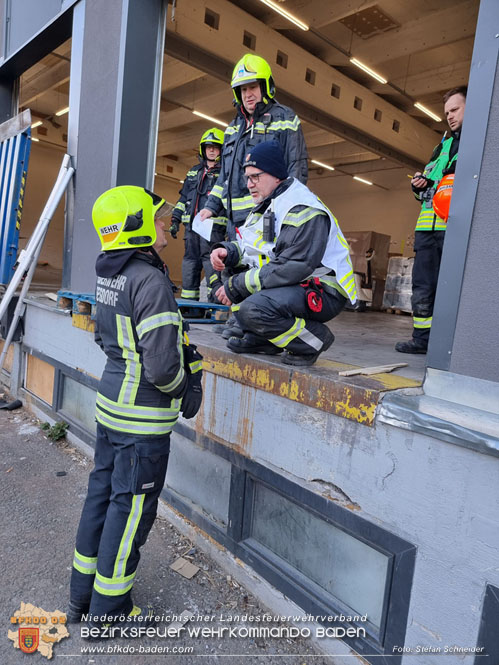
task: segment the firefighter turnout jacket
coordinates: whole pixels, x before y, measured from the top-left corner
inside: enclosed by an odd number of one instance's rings
[[[182,324],[166,268],[155,256],[146,252],[130,250],[101,253],[97,259],[96,314],[96,340],[108,357],[97,395],[96,420],[110,430],[143,436],[169,434],[177,421],[187,383],[183,362],[183,337]],[[112,272],[120,258],[124,263],[117,273]]]
[[[186,224],[191,223],[195,215],[203,208],[217,181],[220,174],[220,163],[216,163],[213,167],[209,168],[204,160],[200,160],[199,164],[193,166],[186,174],[183,185],[180,191],[180,197],[172,213],[172,221]],[[215,224],[224,229],[227,224],[227,220],[223,213],[211,219]]]
[[[220,216],[224,207],[230,220],[229,225],[241,226],[253,207],[253,202],[248,190],[243,164],[246,155],[256,145],[264,141],[277,140],[281,145],[289,175],[306,184],[308,176],[307,151],[299,118],[291,108],[282,105],[271,99],[266,105],[263,101],[258,103],[252,116],[248,118],[243,106],[237,105],[237,116],[225,130],[221,161],[222,165],[219,178],[205,205],[216,216]],[[229,233],[229,238],[233,240],[233,234]]]
[[[325,291],[335,290],[354,304],[356,300],[356,291],[348,244],[343,235],[334,216],[318,197],[297,179],[289,178],[278,185],[270,198],[258,205],[250,214],[245,224],[237,229],[237,241],[220,245],[227,249],[226,266],[247,265],[248,270],[232,276],[225,285],[225,291],[233,303],[238,303],[259,290],[299,284],[313,277],[318,277]],[[275,217],[274,240],[264,241],[264,215],[272,211]]]

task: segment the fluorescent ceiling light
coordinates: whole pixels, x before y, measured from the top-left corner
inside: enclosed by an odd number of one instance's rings
[[[57,116],[61,116],[69,112],[69,106],[65,107],[66,108],[61,109],[54,114]]]
[[[32,129],[42,125],[43,123],[44,122],[40,120],[35,122],[31,125],[31,127]]]
[[[40,139],[35,137],[31,137],[31,140],[35,142],[39,142],[40,140]]]
[[[223,127],[227,127],[228,123],[221,121],[203,113],[195,110],[193,110],[192,113],[197,116],[215,123]]]
[[[353,179],[368,185],[373,185],[373,183],[372,182],[357,176],[353,176]]]
[[[386,79],[372,70],[372,69],[355,58],[350,58],[350,62],[358,67],[378,81],[383,84],[387,84],[387,79]]]
[[[427,115],[439,123],[442,119],[427,108],[418,102],[417,101],[414,105],[414,106]]]
[[[259,0],[264,4],[268,6],[301,29],[305,31],[309,30],[309,26],[284,9],[275,2],[271,0]]]
[[[335,170],[334,167],[331,166],[316,160],[313,160],[312,158],[311,162],[319,166],[328,170],[334,171]]]

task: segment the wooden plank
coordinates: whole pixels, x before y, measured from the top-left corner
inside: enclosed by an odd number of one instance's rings
[[[394,364],[386,365],[370,367],[362,368],[362,367],[354,369],[341,371],[339,372],[339,376],[372,375],[370,374],[386,373],[390,372],[394,370],[408,365],[408,363],[396,363]]]
[[[30,354],[26,354],[26,373],[25,386],[27,390],[41,399],[49,405],[53,404],[53,395],[55,375],[55,367],[37,357]]]

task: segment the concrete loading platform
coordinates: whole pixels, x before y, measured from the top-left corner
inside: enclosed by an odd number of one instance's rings
[[[410,337],[412,332],[412,317],[392,316],[382,312],[368,312],[360,314],[346,311],[328,324],[335,335],[335,341],[331,348],[325,352],[312,368],[291,368],[282,364],[279,356],[236,354],[227,349],[225,340],[220,335],[222,326],[191,325],[190,338],[197,344],[204,357],[205,367],[210,373],[252,386],[258,389],[368,425],[373,425],[376,407],[385,392],[405,388],[419,388],[424,378],[425,355],[405,355],[396,352],[394,348],[396,341]],[[339,376],[339,372],[360,367],[370,367],[393,364],[407,361],[407,367],[400,368],[391,373],[383,373],[366,376],[360,375],[348,377]]]
[[[482,619],[482,596],[496,581],[496,550],[488,545],[495,540],[499,489],[492,467],[498,464],[491,448],[470,447],[468,431],[454,431],[453,439],[432,429],[398,424],[386,415],[396,398],[417,413],[418,401],[432,398],[422,387],[426,356],[405,356],[394,351],[395,341],[411,336],[412,318],[375,312],[344,312],[330,324],[337,340],[312,368],[284,367],[278,357],[238,355],[228,350],[217,326],[193,325],[189,335],[204,355],[204,402],[195,420],[179,419],[172,436],[172,450],[163,494],[172,522],[197,542],[225,553],[247,578],[248,571],[313,617],[332,617],[328,626],[352,628],[353,634],[339,642],[333,653],[351,655],[351,648],[371,663],[397,665],[406,660],[396,647],[421,644],[436,648],[449,644],[476,646],[479,625],[494,625],[493,614]],[[106,358],[93,340],[91,316],[57,308],[54,302],[34,293],[28,298],[23,341],[15,344],[4,379],[11,391],[44,420],[69,422],[69,438],[93,445],[95,393]],[[339,370],[408,361],[408,366],[387,374],[339,377]],[[477,427],[485,414],[476,412],[467,427]],[[437,395],[450,399],[450,386],[442,386]],[[424,665],[438,665],[436,658],[429,655]]]

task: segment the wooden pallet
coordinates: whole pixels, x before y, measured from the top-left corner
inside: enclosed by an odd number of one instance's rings
[[[59,290],[57,293],[57,308],[62,309],[67,309],[71,310],[72,320],[72,326],[91,332],[95,332],[95,323],[96,305],[95,296],[92,294],[82,294],[69,291]]]
[[[224,322],[229,318],[230,310],[229,306],[213,303],[178,298],[177,303],[178,307],[183,319],[189,322],[203,324],[215,324]]]
[[[385,311],[388,313],[393,314],[409,316],[412,316],[412,311],[410,311],[392,308],[387,308]]]

